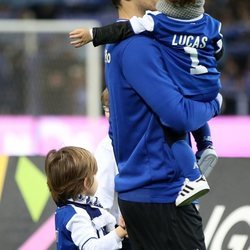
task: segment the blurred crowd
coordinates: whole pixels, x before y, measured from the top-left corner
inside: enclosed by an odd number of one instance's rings
[[[9,35],[0,37],[0,81],[1,87],[0,114],[85,114],[86,107],[85,102],[85,71],[83,58],[75,53],[62,35],[53,36],[53,42],[45,35],[40,38],[44,41],[43,46],[39,47],[39,53],[34,57],[27,56],[18,38],[22,34],[15,34],[15,39]],[[250,114],[250,0],[223,0],[211,1],[207,0],[205,8],[207,13],[222,21],[222,32],[224,37],[225,55],[219,63],[219,69],[222,74],[223,95],[225,99],[224,114],[232,114],[245,115]],[[0,0],[0,19],[45,19],[96,19],[102,24],[111,23],[116,17],[116,11],[109,0]],[[39,99],[30,104],[34,91],[40,92]],[[36,87],[30,87],[35,81]],[[47,56],[53,54],[53,57]]]
[[[39,34],[37,39],[38,43],[36,48],[30,50],[26,48],[25,43],[26,42],[24,34],[10,34],[8,33],[0,37],[0,84],[1,88],[0,95],[0,114],[16,114],[39,115],[45,114],[54,115],[84,115],[86,112],[86,93],[85,50],[75,51],[69,46],[69,42],[65,34]]]
[[[206,6],[206,11],[218,19],[222,22],[222,30],[224,37],[225,49],[226,49],[223,61],[219,64],[219,68],[222,73],[222,79],[224,97],[226,98],[226,106],[224,112],[226,114],[250,114],[250,37],[250,0],[244,0],[238,1],[234,0],[220,0],[216,1],[207,1]]]

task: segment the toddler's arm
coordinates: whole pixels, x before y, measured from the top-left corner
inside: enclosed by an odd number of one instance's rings
[[[95,27],[89,30],[84,28],[80,29],[73,30],[70,34],[71,44],[77,48],[82,46],[92,41],[95,47],[101,45],[118,42],[127,38],[135,34],[138,34],[145,31],[149,31],[149,32],[153,31],[154,25],[153,18],[149,15],[145,14],[142,18],[134,16],[130,20],[126,21],[121,21],[101,27]]]
[[[90,30],[85,28],[78,28],[69,33],[69,37],[71,41],[70,40],[70,44],[77,48],[78,48],[92,41],[92,36]]]
[[[216,45],[218,48],[215,53],[215,55],[214,55],[216,60],[219,61],[222,57],[224,53],[224,49],[222,41],[222,39],[220,40],[216,43]]]
[[[127,38],[135,34],[138,34],[145,31],[153,31],[154,26],[154,22],[152,17],[150,15],[146,14],[142,17],[142,18],[134,16],[128,21],[119,21],[115,23],[105,26],[97,28],[98,27],[96,27],[92,29],[93,35],[93,45],[96,46],[105,44],[118,42]]]
[[[131,36],[135,34],[131,25],[129,21],[120,21],[115,23],[101,27],[95,27],[92,29],[93,41],[93,46],[97,46],[109,43],[113,43],[118,42]]]
[[[74,47],[78,48],[92,41],[94,46],[97,47],[95,46],[103,45],[109,43],[114,43],[122,40],[134,35],[134,32],[132,27],[129,21],[121,21],[123,22],[118,22],[108,25],[101,27],[95,27],[91,29],[82,28],[76,29],[69,33],[69,37],[71,40],[70,44],[74,46]]]

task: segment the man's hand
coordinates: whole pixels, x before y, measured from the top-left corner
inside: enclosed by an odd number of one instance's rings
[[[92,41],[92,35],[90,30],[88,29],[82,28],[78,28],[80,29],[76,29],[69,33],[69,37],[71,41],[70,44],[74,46],[76,48],[82,47],[82,46],[87,44],[88,43]]]

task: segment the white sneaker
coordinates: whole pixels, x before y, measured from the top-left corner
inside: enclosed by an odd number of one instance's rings
[[[193,181],[189,181],[187,178],[185,182],[184,181],[184,185],[179,193],[175,202],[176,206],[182,206],[191,204],[193,201],[199,198],[209,192],[210,188],[204,176],[202,176],[197,179],[198,180]]]
[[[217,164],[218,158],[217,154],[215,150],[212,146],[209,146],[209,147],[203,150],[204,151],[199,151],[196,153],[197,163],[203,175],[207,178],[210,174],[216,164]]]

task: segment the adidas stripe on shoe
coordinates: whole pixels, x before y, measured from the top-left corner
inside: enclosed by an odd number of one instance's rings
[[[199,198],[209,192],[210,188],[204,176],[201,176],[200,178],[194,181],[189,181],[187,178],[186,181],[185,181],[181,191],[179,193],[175,202],[176,206],[182,206],[191,204],[193,201]]]

